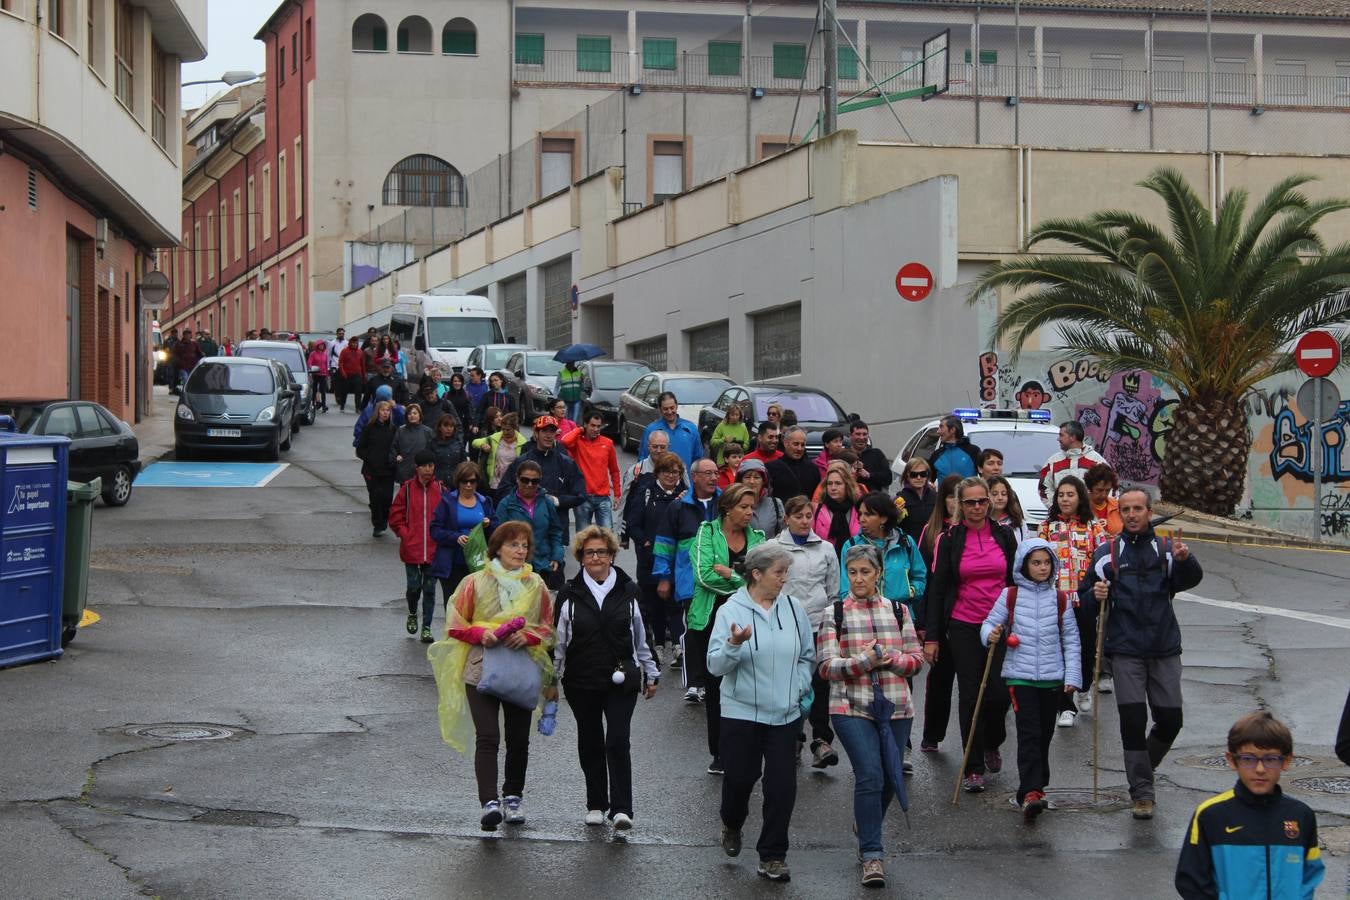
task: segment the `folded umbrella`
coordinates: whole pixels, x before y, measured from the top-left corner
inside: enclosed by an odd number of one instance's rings
[[[553,360],[564,363],[584,361],[607,355],[608,351],[596,345],[588,343],[576,343],[560,349],[554,354]]]
[[[878,731],[883,771],[902,810],[907,813],[908,807],[908,799],[903,770],[901,749],[895,740],[890,724],[895,711],[895,704],[886,697],[881,687],[877,673],[873,671],[871,678],[873,697],[869,710]]]

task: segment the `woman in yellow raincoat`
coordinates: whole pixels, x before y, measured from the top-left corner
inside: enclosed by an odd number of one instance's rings
[[[480,824],[484,831],[494,831],[501,822],[518,825],[525,821],[521,803],[528,760],[529,733],[537,704],[529,709],[477,690],[486,649],[499,645],[524,654],[541,670],[541,684],[546,691],[553,685],[553,614],[549,593],[540,577],[532,571],[533,535],[529,523],[507,522],[495,528],[488,545],[488,563],[482,570],[462,579],[449,604],[448,637],[428,647],[428,656],[436,676],[439,692],[439,716],[443,740],[460,753],[468,753],[471,726],[475,739],[474,766],[482,812]],[[499,800],[497,785],[497,758],[503,730],[506,744],[505,773]],[[525,626],[501,639],[494,631],[517,618],[522,618]]]

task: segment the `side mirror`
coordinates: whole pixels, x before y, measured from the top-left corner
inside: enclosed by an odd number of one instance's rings
[[[524,379],[524,370],[517,370],[514,374],[516,378],[520,379]]]

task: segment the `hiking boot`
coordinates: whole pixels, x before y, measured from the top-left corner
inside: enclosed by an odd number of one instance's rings
[[[1002,758],[1000,753],[995,750],[990,751],[985,751],[984,757],[987,774],[997,774],[1001,771],[1002,765]]]
[[[435,641],[431,628],[428,626],[421,629],[421,635],[420,639],[422,643],[429,644]]]
[[[503,798],[506,809],[505,820],[506,824],[518,825],[522,824],[526,821],[525,816],[522,810],[522,800],[520,796],[507,796]]]
[[[862,870],[861,885],[865,887],[874,888],[884,887],[886,883],[882,859],[869,859],[862,862]]]
[[[790,870],[784,860],[761,860],[757,871],[758,875],[771,881],[784,882],[790,881]]]
[[[499,800],[491,800],[483,805],[480,820],[480,826],[481,830],[488,832],[496,831],[497,827],[503,821],[503,816]]]
[[[407,617],[405,625],[407,633],[414,636],[417,632],[417,617],[415,613],[410,613]]]
[[[1153,800],[1136,800],[1133,805],[1132,812],[1133,818],[1137,820],[1150,820],[1154,817],[1155,805]]]
[[[706,772],[712,775],[724,775],[725,773],[720,757],[714,756],[707,767]]]
[[[1025,795],[1021,808],[1025,822],[1031,822],[1045,810],[1046,806],[1045,794],[1041,791],[1033,790]]]
[[[733,829],[724,825],[721,832],[721,846],[727,856],[734,857],[738,856],[742,848],[742,833],[740,829]]]
[[[1074,727],[1076,721],[1077,713],[1072,710],[1066,710],[1060,713],[1057,722],[1057,726],[1063,728]]]
[[[1103,674],[1098,681],[1098,691],[1102,694],[1112,694],[1114,690],[1114,680],[1112,674]]]
[[[811,748],[812,758],[812,768],[821,769],[838,764],[839,759],[837,754],[829,743],[819,739],[814,741]]]
[[[979,793],[985,791],[985,782],[982,774],[973,772],[966,775],[962,784],[963,790],[969,793]]]

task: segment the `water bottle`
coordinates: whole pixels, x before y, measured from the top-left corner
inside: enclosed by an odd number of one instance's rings
[[[554,732],[556,725],[556,718],[558,705],[556,700],[550,700],[545,703],[537,728],[540,734],[544,736],[551,736]]]

